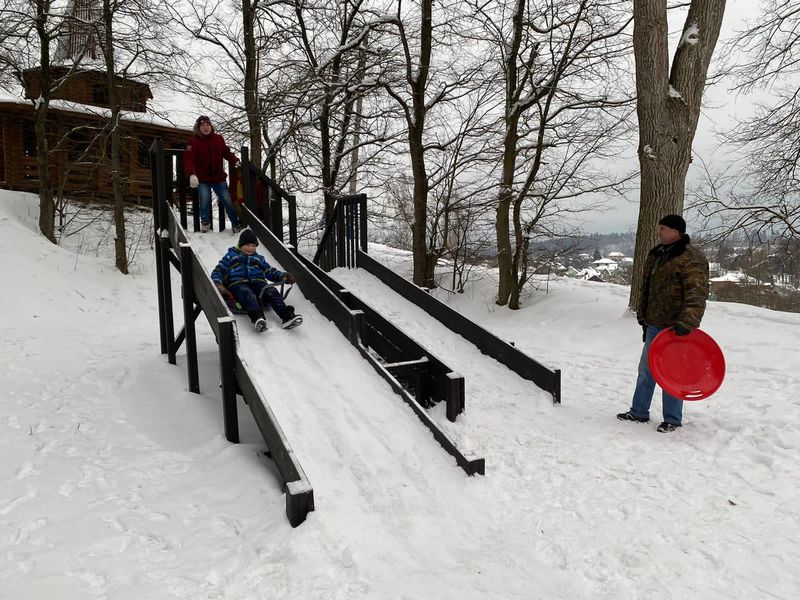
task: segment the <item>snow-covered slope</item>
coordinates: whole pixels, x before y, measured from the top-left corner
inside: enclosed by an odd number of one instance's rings
[[[492,273],[452,301],[459,309],[546,364],[563,369],[563,406],[552,406],[548,395],[476,351],[364,273],[339,271],[333,274],[357,294],[388,314],[467,378],[467,412],[453,425],[433,411],[462,447],[486,458],[486,477],[467,478],[402,402],[297,290],[289,298],[307,320],[300,329],[256,335],[247,322],[240,322],[241,344],[314,488],[317,510],[296,530],[286,521],[281,490],[246,406],[239,407],[243,444],[230,445],[223,440],[215,342],[203,319],[198,320],[202,395],[188,394],[182,354],[176,369],[159,354],[152,263],[133,276],[118,275],[111,260],[85,257],[46,243],[35,231],[35,197],[0,191],[0,254],[3,265],[0,437],[4,458],[0,472],[0,598],[462,599],[533,598],[793,598],[800,587],[797,524],[800,517],[800,385],[796,376],[800,316],[740,305],[711,303],[703,327],[721,343],[728,361],[728,380],[713,398],[687,406],[685,428],[670,435],[656,434],[654,426],[617,422],[614,413],[627,409],[641,345],[638,326],[625,312],[627,289],[559,278],[526,300],[524,309],[512,312],[492,306]],[[230,233],[212,233],[192,240],[208,267],[234,240]],[[403,270],[409,262],[403,254],[373,245],[371,253]]]

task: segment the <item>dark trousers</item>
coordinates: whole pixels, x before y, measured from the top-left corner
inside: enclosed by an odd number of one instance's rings
[[[260,318],[264,318],[263,307],[265,305],[269,306],[283,321],[289,312],[282,296],[275,287],[270,286],[264,281],[254,281],[252,282],[243,282],[232,285],[229,289],[239,303],[247,313],[253,323]]]

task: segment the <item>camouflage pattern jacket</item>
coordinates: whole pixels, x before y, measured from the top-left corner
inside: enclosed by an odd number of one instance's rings
[[[645,273],[640,304],[637,311],[638,322],[663,328],[679,324],[690,330],[699,326],[704,313],[709,291],[709,264],[703,253],[691,245],[689,236],[684,234],[680,240],[667,246],[658,245],[649,252],[645,265]]]

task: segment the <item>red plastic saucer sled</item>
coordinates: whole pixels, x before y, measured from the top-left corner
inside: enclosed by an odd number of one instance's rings
[[[679,336],[671,329],[664,329],[654,338],[649,351],[649,368],[655,380],[661,388],[674,397],[684,400],[701,400],[713,394],[722,384],[725,374],[725,359],[719,346],[708,334],[697,328],[687,335]]]

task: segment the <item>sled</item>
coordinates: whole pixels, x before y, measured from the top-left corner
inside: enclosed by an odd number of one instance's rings
[[[654,339],[649,350],[648,361],[651,373],[660,387],[672,396],[684,400],[701,400],[707,398],[717,391],[724,379],[726,367],[723,353],[718,344],[706,333],[698,328],[686,335],[680,337],[671,329],[664,329]]]

